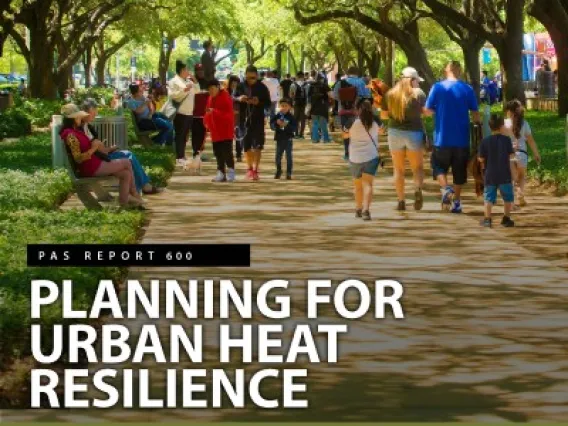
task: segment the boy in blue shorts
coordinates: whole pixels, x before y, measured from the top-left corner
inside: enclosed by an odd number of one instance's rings
[[[482,226],[487,227],[492,227],[491,213],[493,205],[496,203],[497,193],[498,189],[504,201],[504,215],[500,225],[507,227],[514,227],[514,222],[510,217],[514,200],[514,191],[511,172],[510,161],[515,155],[511,139],[504,134],[504,117],[498,114],[492,114],[489,121],[489,125],[492,131],[492,135],[486,138],[481,142],[479,150],[479,159],[484,170],[485,190],[484,188],[485,211],[485,217],[482,222]]]

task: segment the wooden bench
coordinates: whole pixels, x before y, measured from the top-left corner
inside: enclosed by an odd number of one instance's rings
[[[136,114],[133,110],[130,110],[134,131],[141,145],[145,147],[148,147],[152,145],[151,135],[159,133],[157,130],[145,131],[141,130],[138,126]]]
[[[86,208],[92,210],[98,210],[102,209],[100,202],[108,202],[113,200],[114,198],[103,184],[110,185],[116,185],[118,181],[116,177],[112,176],[106,176],[85,178],[78,176],[73,166],[74,162],[69,149],[62,139],[59,136],[61,125],[55,125],[53,131],[54,143],[59,145],[60,150],[63,154],[63,166],[68,173],[74,186],[75,191],[79,199]],[[96,194],[95,198],[92,193]]]

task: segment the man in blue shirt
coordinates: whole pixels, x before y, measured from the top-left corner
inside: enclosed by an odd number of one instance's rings
[[[370,99],[372,103],[372,95],[370,90],[365,83],[363,79],[358,76],[359,70],[355,67],[349,67],[347,76],[338,82],[334,87],[334,97],[338,104],[338,114],[340,118],[343,133],[344,147],[344,160],[348,160],[349,156],[349,145],[350,141],[349,136],[349,129],[355,120],[356,118],[356,105],[360,99]],[[354,98],[347,103],[341,99],[341,95],[340,90],[350,86],[354,87],[356,91]]]
[[[435,84],[432,88],[425,106],[427,115],[435,114],[434,149],[432,156],[432,163],[433,177],[439,181],[442,193],[442,209],[450,209],[454,213],[461,213],[461,188],[467,181],[467,169],[470,152],[470,111],[475,122],[480,123],[477,99],[472,87],[460,80],[461,74],[461,65],[456,61],[452,61],[445,68],[446,79]],[[450,167],[452,171],[454,187],[448,185],[447,176]]]

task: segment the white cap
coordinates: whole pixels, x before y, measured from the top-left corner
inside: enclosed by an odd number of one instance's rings
[[[409,78],[416,79],[423,83],[424,79],[420,77],[416,69],[412,67],[407,67],[403,69],[401,76],[403,78]]]

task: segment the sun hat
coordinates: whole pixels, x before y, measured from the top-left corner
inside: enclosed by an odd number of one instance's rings
[[[63,106],[62,106],[61,110],[61,114],[66,118],[82,118],[87,117],[90,115],[86,112],[81,110],[77,105],[70,103]]]
[[[407,67],[403,69],[401,76],[403,78],[410,78],[420,80],[418,81],[422,82],[425,80],[421,77],[420,77],[416,69],[412,67]]]

